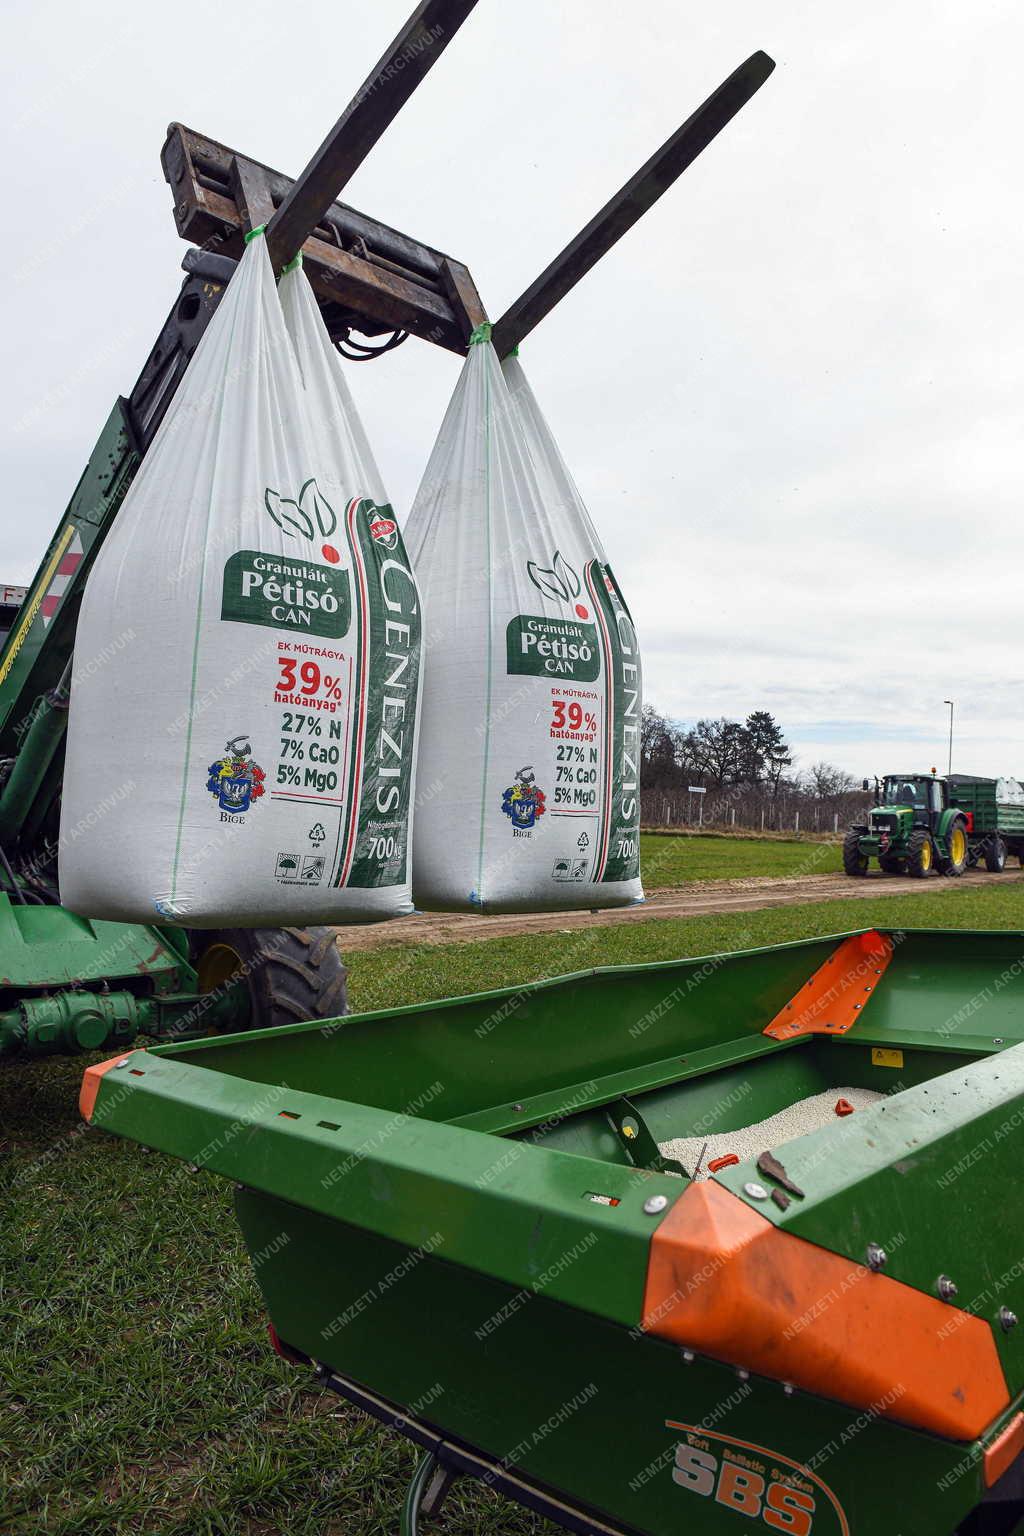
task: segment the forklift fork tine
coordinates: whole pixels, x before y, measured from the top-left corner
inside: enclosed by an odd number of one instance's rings
[[[472,11],[477,0],[423,0],[392,42],[291,188],[267,226],[267,246],[275,272],[294,257],[384,132]]]
[[[775,68],[774,61],[762,51],[755,52],[729,76],[592,219],[495,323],[491,338],[499,357],[506,357],[547,314],[658,199],[752,97]]]

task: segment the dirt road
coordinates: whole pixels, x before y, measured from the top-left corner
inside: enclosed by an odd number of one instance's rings
[[[338,931],[342,952],[398,945],[440,944],[477,941],[505,936],[729,912],[753,911],[782,906],[821,901],[883,898],[890,895],[954,894],[956,890],[998,880],[1002,884],[1024,885],[1024,872],[1009,869],[1000,877],[972,870],[960,879],[894,877],[875,872],[860,880],[837,874],[785,878],[769,877],[695,883],[688,886],[655,891],[642,906],[598,912],[561,912],[506,916],[425,913],[374,925],[340,927]]]

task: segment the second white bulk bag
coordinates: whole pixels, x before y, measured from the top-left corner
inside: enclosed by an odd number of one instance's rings
[[[420,638],[419,602],[399,531],[371,454],[333,363],[319,313],[299,265],[284,277],[279,298],[263,237],[252,238],[127,496],[87,583],[75,642],[78,665],[71,698],[61,826],[60,881],[63,903],[88,916],[200,926],[349,922],[389,917],[410,911],[409,855]]]
[[[419,797],[413,843],[414,899],[423,908],[499,912],[618,906],[643,900],[639,864],[641,671],[634,625],[584,507],[516,363],[503,372],[483,326],[472,344],[409,518],[405,537],[423,597],[427,654],[418,764]]]

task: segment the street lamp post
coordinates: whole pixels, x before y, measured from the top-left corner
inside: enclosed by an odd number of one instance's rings
[[[948,699],[943,701],[948,707],[950,712],[949,729],[949,745],[948,774],[951,775],[952,771],[953,724],[954,701]]]

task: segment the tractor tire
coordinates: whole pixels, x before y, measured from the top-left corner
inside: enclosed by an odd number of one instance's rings
[[[906,865],[904,859],[891,855],[880,855],[879,860],[880,869],[885,873],[892,875],[902,875],[906,873]]]
[[[1005,869],[1007,854],[1007,848],[1005,842],[997,835],[986,843],[983,857],[986,868],[990,873],[1002,873]]]
[[[970,861],[970,850],[965,821],[958,817],[951,825],[948,836],[949,855],[942,859],[939,864],[942,874],[949,877],[959,877],[965,872]]]
[[[852,876],[866,876],[870,859],[860,851],[860,840],[861,834],[855,830],[851,830],[846,835],[843,845],[843,867],[846,874]]]
[[[227,929],[193,933],[198,953],[194,960],[202,993],[209,993],[243,979],[249,996],[250,1014],[246,1029],[261,1029],[347,1014],[347,973],[338,948],[336,930],[325,927],[275,929]]]
[[[929,831],[924,828],[917,828],[912,832],[909,842],[909,852],[907,860],[907,868],[910,875],[919,878],[929,878],[935,865],[934,845]]]

